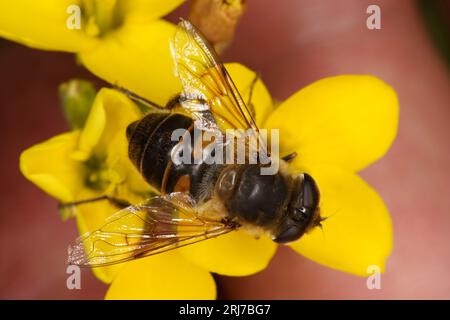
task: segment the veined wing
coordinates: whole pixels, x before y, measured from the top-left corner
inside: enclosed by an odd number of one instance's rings
[[[254,119],[227,71],[218,58],[214,50],[195,27],[186,20],[182,20],[179,24],[176,32],[171,42],[171,48],[176,68],[176,72],[182,83],[183,91],[180,99],[182,106],[190,112],[196,119],[201,121],[202,129],[223,131],[227,129],[239,129],[234,131],[237,138],[242,138],[244,135],[249,138],[250,143],[256,143],[255,148],[264,156],[268,155],[265,141],[262,137]]]
[[[69,249],[69,264],[94,267],[114,264],[164,252],[224,234],[236,229],[237,225],[228,221],[215,221],[199,217],[196,212],[193,201],[187,193],[173,193],[167,195],[153,197],[141,205],[131,206],[118,212],[109,218],[105,224],[99,229],[81,236],[76,241]]]

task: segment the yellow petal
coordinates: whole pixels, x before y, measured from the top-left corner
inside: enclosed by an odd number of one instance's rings
[[[280,128],[280,150],[287,154],[295,150],[299,155],[296,160],[299,164],[314,163],[337,165],[355,171],[362,169],[384,155],[395,137],[398,123],[398,103],[396,94],[392,88],[382,81],[372,76],[354,75],[344,75],[324,79],[316,82],[299,91],[279,106],[269,117],[266,123],[266,128]]]
[[[253,274],[265,269],[276,250],[276,244],[267,237],[263,236],[258,239],[242,230],[233,232],[227,234],[178,249],[179,252],[190,261],[203,268],[215,273],[232,276],[243,276]]]
[[[120,2],[122,14],[127,22],[132,23],[147,23],[151,21],[164,16],[175,9],[177,7],[182,4],[186,0],[129,0]]]
[[[365,181],[355,174],[339,169],[328,167],[314,167],[313,169],[307,170],[317,182],[321,193],[320,209],[322,216],[330,218],[322,222],[323,232],[317,227],[290,246],[294,249],[305,256],[319,263],[332,268],[362,276],[368,276],[367,270],[368,266],[376,265],[384,272],[386,260],[392,249],[393,240],[391,219],[381,198]]]
[[[158,193],[160,190],[153,189],[143,178],[139,171],[132,163],[128,155],[128,150],[129,142],[121,130],[111,141],[108,147],[106,163],[108,168],[115,174],[111,175],[116,177],[116,181],[111,181],[114,183],[122,183],[117,186],[118,189],[122,186],[126,187],[127,190],[117,190],[118,191],[124,191],[127,195],[123,198],[131,201],[128,197],[128,191],[134,192],[136,194],[148,194],[149,192]],[[138,202],[145,200],[141,199]],[[120,194],[124,192],[119,192]]]
[[[17,1],[0,1],[0,36],[26,45],[31,47],[48,50],[59,50],[63,51],[76,52],[89,49],[95,45],[97,40],[89,37],[84,33],[82,29],[68,29],[67,22],[72,15],[66,11],[72,5],[78,5],[80,1],[72,0],[21,0]]]
[[[73,160],[70,156],[78,141],[79,132],[77,131],[62,134],[34,146],[26,150],[21,154],[20,161],[20,170],[24,176],[50,195],[62,201],[73,201],[78,193],[83,187],[83,179],[84,169],[82,164]]]
[[[192,264],[175,252],[169,252],[157,255],[125,263],[126,265],[113,282],[106,295],[105,299],[177,299],[214,299],[216,295],[215,283],[212,277],[207,271]]]
[[[257,75],[257,73],[238,63],[227,63],[225,66],[238,89],[244,101],[248,106],[246,107],[253,108],[257,124],[261,127],[264,122],[273,110],[273,102],[270,94],[261,79],[258,79],[254,85],[252,94],[251,105],[248,104],[248,100],[251,92],[252,83]]]
[[[106,35],[100,45],[93,50],[82,53],[80,57],[84,65],[97,76],[109,82],[129,89],[161,105],[165,105],[172,96],[180,91],[180,84],[173,74],[173,63],[169,48],[169,40],[175,32],[175,26],[163,20],[157,20],[153,23],[142,25],[127,23],[116,32]]]
[[[84,128],[81,133],[78,147],[78,151],[75,156],[80,159],[86,160],[95,148],[95,152],[99,157],[106,156],[106,149],[110,146],[112,138],[117,134],[121,134],[125,137],[126,127],[132,122],[140,118],[141,114],[139,108],[123,94],[115,90],[104,88],[99,91],[96,97],[92,108],[87,120]]]
[[[110,187],[116,187],[116,185],[125,186],[119,183],[126,179],[128,174],[120,165],[128,160],[125,143],[116,144],[118,140],[123,141],[127,140],[125,131],[128,124],[138,119],[141,115],[139,108],[124,95],[116,90],[108,89],[103,88],[97,95],[90,113],[86,122],[85,126],[80,135],[77,151],[72,153],[72,157],[82,160],[86,160],[92,156],[92,153],[108,166],[109,174],[108,178],[112,181]],[[82,205],[78,207],[78,211],[77,218],[80,234],[93,231],[101,227],[105,222],[108,217],[120,209],[106,201],[100,201],[94,203]],[[102,281],[109,283],[123,266],[119,264],[111,266],[98,268],[93,269],[94,274]],[[79,200],[93,198],[109,192],[108,191],[98,192],[91,191],[87,189],[83,189],[77,197]],[[122,199],[133,201],[132,195],[127,191],[127,196]],[[113,154],[107,154],[112,148],[116,148]],[[124,192],[119,192],[121,197],[124,195]]]
[[[107,219],[109,217],[120,209],[113,205],[108,201],[104,200],[81,205],[77,207],[77,223],[80,236],[88,232],[92,232],[102,227]],[[106,283],[110,283],[121,269],[123,268],[124,264],[117,264],[112,266],[102,267],[97,267],[91,269],[97,278]],[[91,191],[88,189],[83,189],[78,196],[78,199],[88,199],[97,197],[103,194]]]
[[[173,61],[168,42],[175,32],[175,26],[163,20],[158,20],[150,24],[140,25],[129,23],[125,24],[121,29],[105,38],[101,45],[97,46],[95,50],[84,52],[80,56],[83,63],[91,72],[113,84],[117,84],[145,97],[150,100],[163,106],[175,95],[181,92],[181,83],[173,74]],[[271,98],[263,82],[259,79],[254,88],[252,101],[255,106],[257,123],[262,124],[272,110],[273,106]],[[225,65],[247,103],[250,85],[255,76],[254,72],[241,65],[234,63]]]

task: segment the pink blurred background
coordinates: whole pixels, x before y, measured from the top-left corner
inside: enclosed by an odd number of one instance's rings
[[[236,39],[225,55],[225,61],[238,61],[259,72],[274,97],[281,101],[302,87],[320,78],[344,73],[373,74],[391,84],[399,95],[401,114],[398,138],[386,157],[361,173],[380,193],[390,210],[394,222],[395,247],[382,280],[382,290],[367,290],[366,280],[322,267],[284,248],[279,250],[268,269],[254,276],[236,278],[218,277],[219,296],[223,298],[307,298],[425,298],[450,299],[450,153],[449,149],[450,91],[449,70],[444,57],[432,42],[417,2],[408,0],[374,1],[344,0],[340,1],[286,0],[276,2],[268,0],[248,0],[248,10],[238,28]],[[2,141],[2,153],[0,195],[0,299],[102,299],[107,287],[94,278],[89,271],[83,271],[82,290],[67,290],[66,285],[65,263],[67,246],[77,235],[74,221],[61,222],[57,211],[56,202],[22,177],[18,169],[19,153],[26,148],[66,130],[57,95],[57,85],[74,77],[95,78],[75,63],[73,55],[33,50],[0,39],[0,126]],[[369,4],[378,4],[382,11],[382,29],[371,31],[366,28],[366,9]],[[430,1],[436,7],[448,34],[449,1]],[[169,16],[172,20],[186,13],[185,6]]]

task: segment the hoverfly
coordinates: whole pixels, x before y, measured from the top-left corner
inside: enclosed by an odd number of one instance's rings
[[[220,63],[216,53],[194,26],[182,19],[171,42],[171,48],[178,76],[183,86],[182,94],[168,102],[164,112],[150,112],[141,119],[129,125],[126,133],[129,143],[129,158],[149,184],[160,191],[160,195],[153,197],[139,205],[130,205],[109,218],[101,228],[78,238],[75,244],[69,248],[69,263],[91,267],[108,265],[156,254],[222,235],[238,229],[251,229],[268,234],[276,243],[287,243],[298,239],[306,232],[320,223],[318,186],[309,174],[292,174],[289,168],[289,162],[295,154],[280,159],[280,169],[274,175],[262,175],[260,169],[263,164],[208,164],[204,162],[189,164],[175,164],[170,156],[177,143],[171,140],[171,132],[179,127],[191,132],[194,128],[194,120],[201,120],[207,130],[220,130],[225,127],[251,130],[256,136],[260,133],[251,111],[242,98],[225,67]],[[126,90],[122,90],[132,99],[152,105],[152,103]],[[258,143],[265,143],[258,136]],[[80,204],[87,201],[80,201],[72,204]]]

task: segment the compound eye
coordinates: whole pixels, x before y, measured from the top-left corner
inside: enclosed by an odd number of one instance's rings
[[[304,223],[305,222],[308,220],[308,209],[304,207],[298,207],[300,208],[295,208],[294,213],[292,217],[296,222]]]
[[[304,210],[305,214],[308,209],[315,210],[318,204],[319,200],[319,195],[317,186],[315,182],[311,176],[305,173],[304,176],[303,182],[302,199],[302,206],[299,210]]]
[[[273,239],[275,242],[283,244],[297,240],[303,235],[303,229],[295,225],[291,225],[280,233],[278,236]]]

